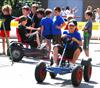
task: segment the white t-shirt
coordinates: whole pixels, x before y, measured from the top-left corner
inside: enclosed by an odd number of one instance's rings
[[[100,22],[100,16],[97,12],[95,15],[95,20],[96,22]]]

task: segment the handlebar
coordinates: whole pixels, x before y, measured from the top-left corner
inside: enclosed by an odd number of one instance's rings
[[[63,42],[66,43],[70,44],[72,40],[72,37],[69,35],[67,35],[67,37],[63,39]]]

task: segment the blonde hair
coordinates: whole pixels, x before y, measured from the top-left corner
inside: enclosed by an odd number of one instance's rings
[[[7,13],[8,11],[9,15],[12,10],[12,7],[9,5],[6,5],[2,6],[2,12],[6,11]]]

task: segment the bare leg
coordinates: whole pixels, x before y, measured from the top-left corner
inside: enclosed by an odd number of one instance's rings
[[[78,58],[80,54],[81,53],[79,47],[74,53],[73,58],[71,62],[71,63],[75,64],[77,59],[78,59]]]
[[[40,45],[40,41],[39,34],[36,34],[36,40],[39,47]]]
[[[5,54],[5,39],[6,38],[2,37],[2,44],[3,50],[3,54]]]
[[[58,59],[57,61],[58,57],[58,47],[54,47],[53,56],[55,63],[58,64]]]
[[[86,56],[89,57],[89,50],[87,49],[88,50],[84,50]]]
[[[8,50],[9,46],[7,43],[7,48]],[[9,37],[8,39],[8,44],[9,42]]]
[[[46,46],[48,51],[51,51],[51,41],[47,40],[46,41],[47,45]]]

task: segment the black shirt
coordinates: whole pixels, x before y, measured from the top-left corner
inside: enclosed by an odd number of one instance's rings
[[[26,26],[29,26],[27,27],[32,26],[32,21],[31,17],[27,16],[27,22]]]
[[[32,26],[32,21],[31,17],[27,16],[27,24],[26,25],[27,27]],[[30,33],[30,30],[27,30],[28,33]]]
[[[26,27],[20,24],[18,27],[18,32],[21,38],[22,42],[23,42],[27,41],[28,37],[26,37],[27,31]]]
[[[42,18],[38,18],[36,14],[35,14],[33,18],[32,19],[33,23],[35,23],[34,29],[35,28],[41,27],[40,26],[40,22]]]
[[[2,18],[1,18],[4,22],[5,30],[11,30],[10,26],[11,20],[14,18],[10,15],[2,15]],[[3,24],[1,24],[1,30],[4,30]]]

